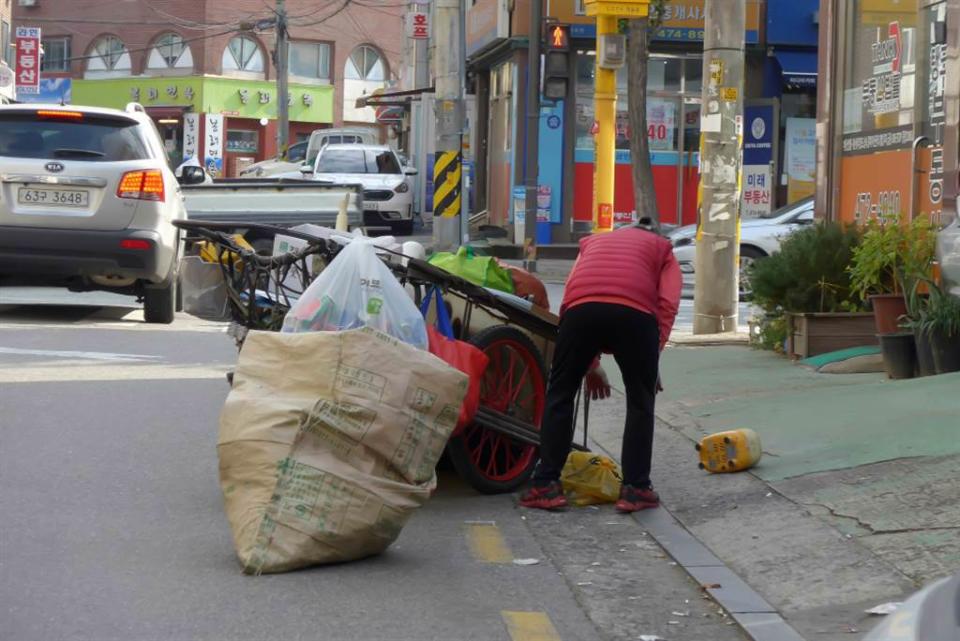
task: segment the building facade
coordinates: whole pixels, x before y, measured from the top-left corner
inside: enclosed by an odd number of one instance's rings
[[[818,0],[799,0],[789,3],[746,0],[745,140],[744,209],[747,216],[758,216],[812,193],[814,142]],[[468,9],[467,53],[477,95],[476,150],[478,207],[488,210],[492,224],[507,225],[512,221],[515,189],[524,185],[523,162],[527,42],[531,32],[538,38],[540,26],[529,28],[529,1],[475,0]],[[688,224],[696,222],[698,203],[700,116],[703,58],[704,0],[673,0],[667,4],[661,27],[651,37],[648,72],[647,129],[660,219],[665,223]],[[571,49],[567,98],[543,102],[540,117],[538,242],[565,242],[592,230],[594,151],[594,77],[596,34],[594,19],[586,16],[583,0],[549,0],[543,14],[570,26]],[[634,214],[626,67],[618,72],[617,128],[614,212],[617,223],[631,220]]]
[[[926,216],[944,225],[957,216],[957,198],[960,187],[958,152],[960,145],[960,0],[822,0],[819,72],[822,90],[818,97],[816,210],[819,217],[847,222]]]
[[[141,102],[157,124],[173,162],[191,156],[201,156],[216,174],[234,176],[244,165],[276,155],[277,111],[274,14],[269,5],[259,0],[236,0],[227,3],[202,0],[176,0],[165,3],[37,0],[13,7],[15,26],[41,27],[44,52],[40,95],[22,99],[117,107],[132,101]],[[354,3],[341,8],[308,0],[288,0],[290,125],[290,143],[306,139],[316,128],[333,126],[370,127],[382,138],[388,134],[377,122],[374,108],[356,108],[356,99],[394,84],[402,55],[402,11],[395,2],[379,6]]]

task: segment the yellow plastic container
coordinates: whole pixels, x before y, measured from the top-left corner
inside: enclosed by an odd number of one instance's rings
[[[198,241],[200,259],[208,263],[217,263],[219,253],[219,260],[225,264],[230,261],[236,264],[240,261],[240,257],[236,252],[230,251],[224,251],[220,252],[214,244],[208,241]],[[232,239],[241,247],[253,251],[253,247],[249,244],[243,236],[239,234],[235,234]]]
[[[713,473],[722,473],[742,471],[751,467],[759,461],[762,455],[761,443],[758,436],[753,430],[744,428],[712,434],[705,437],[695,446],[700,458],[699,467]]]

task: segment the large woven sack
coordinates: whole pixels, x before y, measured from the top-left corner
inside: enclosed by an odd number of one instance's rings
[[[467,384],[467,377],[434,356],[370,328],[350,331],[294,334],[251,332],[247,337],[221,417],[218,444],[221,487],[238,557],[246,573],[280,572],[312,565],[357,559],[383,552],[397,537],[414,510],[428,499],[436,484],[434,468],[455,425]]]

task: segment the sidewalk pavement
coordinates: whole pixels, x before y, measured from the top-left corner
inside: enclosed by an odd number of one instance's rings
[[[893,382],[878,374],[833,375],[817,373],[776,355],[736,345],[676,346],[665,351],[660,368],[665,389],[658,399],[653,478],[666,508],[696,537],[784,616],[808,641],[860,639],[877,621],[862,610],[887,601],[899,601],[922,585],[960,569],[960,484],[955,481],[960,459],[959,374]],[[705,434],[740,427],[754,428],[763,442],[764,458],[750,472],[713,476],[698,469],[694,442]],[[615,362],[605,356],[605,367],[616,392],[613,400],[591,404],[590,434],[596,444],[610,453],[619,454],[624,410],[621,380]]]

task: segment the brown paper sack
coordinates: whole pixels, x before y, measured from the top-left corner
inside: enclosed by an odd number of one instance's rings
[[[233,386],[221,414],[218,448],[221,486],[238,556],[246,573],[282,572],[312,565],[358,559],[382,552],[396,539],[412,512],[426,501],[437,484],[434,469],[457,420],[468,377],[432,355],[369,328],[344,332],[286,333],[250,332],[240,355]]]

